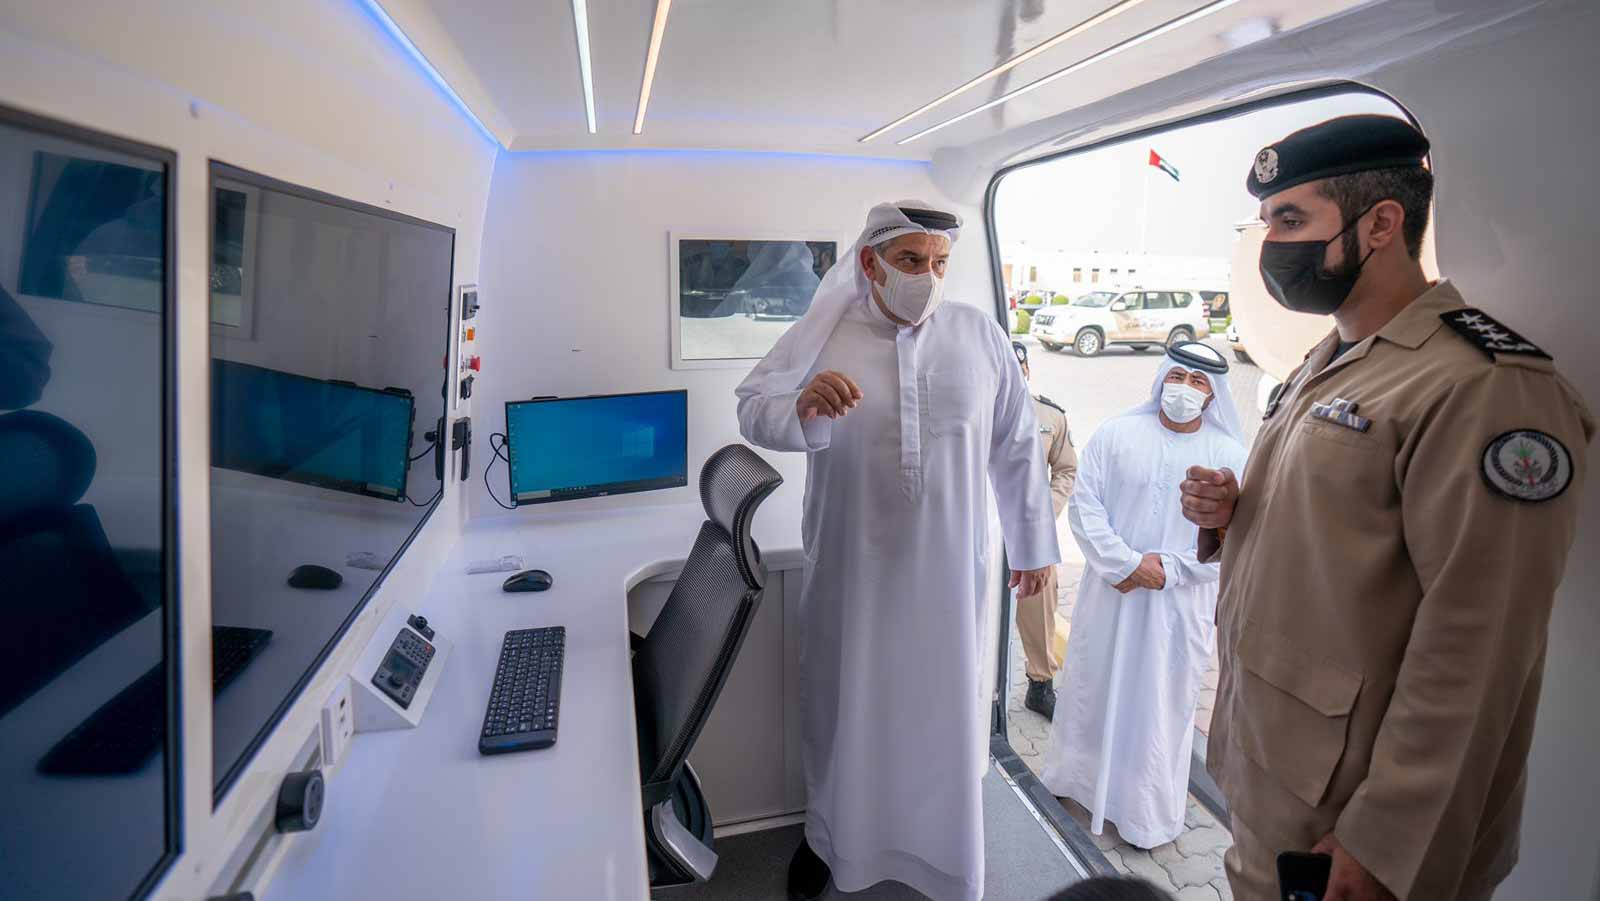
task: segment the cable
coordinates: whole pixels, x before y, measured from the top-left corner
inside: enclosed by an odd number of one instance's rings
[[[508,510],[514,510],[515,506],[504,503],[495,495],[489,480],[489,474],[495,459],[504,459],[510,465],[509,457],[501,453],[508,443],[508,438],[502,433],[490,433],[489,442],[494,456],[484,468],[483,479],[486,490],[491,498],[502,508]],[[500,445],[495,444],[495,438],[500,438]]]
[[[428,501],[420,503],[412,499],[409,495],[405,495],[405,499],[414,506],[421,507],[426,507],[432,504],[442,496],[443,490],[443,485],[441,484],[440,489]]]
[[[427,447],[416,456],[409,458],[409,463],[414,463],[430,453],[432,453],[436,445],[437,441],[430,441]]]

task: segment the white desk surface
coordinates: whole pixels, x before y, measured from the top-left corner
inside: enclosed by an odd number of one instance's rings
[[[627,589],[651,577],[675,572],[691,547],[705,513],[697,504],[572,513],[531,509],[472,521],[418,608],[436,630],[456,644],[418,729],[358,734],[328,785],[326,809],[317,829],[296,837],[266,891],[269,899],[580,899],[634,901],[648,897],[626,604]],[[509,629],[565,625],[567,641],[558,743],[551,749],[485,757],[477,752],[477,740],[503,635]],[[793,562],[799,555],[799,512],[769,503],[757,515],[756,537],[771,565]],[[465,575],[465,562],[521,554],[525,567],[547,569],[555,583],[547,592],[511,594],[499,590],[506,573]]]

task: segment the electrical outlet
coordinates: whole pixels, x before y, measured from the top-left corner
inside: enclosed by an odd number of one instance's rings
[[[321,735],[322,769],[330,772],[343,757],[354,734],[355,720],[349,680],[340,681],[325,703],[321,712],[322,724]]]

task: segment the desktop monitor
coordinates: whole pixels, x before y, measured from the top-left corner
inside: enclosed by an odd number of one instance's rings
[[[220,467],[394,501],[405,500],[415,403],[409,392],[397,389],[377,390],[331,380],[321,380],[222,359],[212,359],[212,461]]]
[[[514,506],[685,486],[687,482],[687,391],[669,391],[513,402],[506,403],[506,432],[510,493]]]

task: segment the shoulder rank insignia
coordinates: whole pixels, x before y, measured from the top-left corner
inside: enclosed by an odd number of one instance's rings
[[[1474,308],[1464,308],[1441,314],[1441,320],[1492,359],[1498,354],[1512,354],[1534,356],[1551,360],[1550,355],[1521,335],[1500,323],[1482,311]]]
[[[1547,501],[1562,494],[1571,483],[1573,475],[1572,457],[1565,445],[1553,436],[1536,430],[1520,429],[1504,433],[1491,440],[1483,451],[1482,474],[1489,486],[1499,493],[1512,499],[1529,502]]]
[[[1035,399],[1046,406],[1056,409],[1064,415],[1066,414],[1065,409],[1058,404],[1042,394],[1035,396]]]

